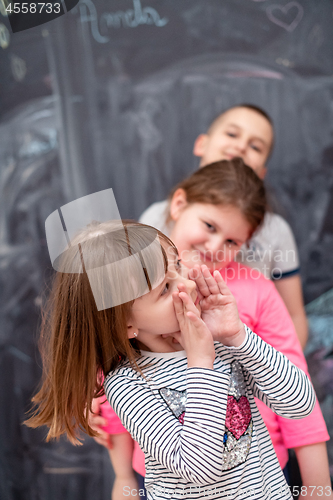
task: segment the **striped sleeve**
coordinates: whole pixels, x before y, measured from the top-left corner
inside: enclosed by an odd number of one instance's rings
[[[128,372],[128,376],[119,375],[108,377],[105,383],[105,391],[108,399],[124,425],[144,451],[177,476],[194,483],[203,485],[214,483],[221,475],[223,459],[223,438],[224,432],[228,390],[230,375],[212,370],[201,368],[188,368],[186,378],[186,391],[187,395],[186,410],[186,416],[183,425],[153,392],[147,383],[137,374]]]
[[[278,415],[286,418],[297,419],[305,417],[310,414],[314,407],[316,399],[314,390],[311,383],[305,373],[300,369],[294,365],[281,353],[265,342],[245,325],[247,333],[247,337],[244,343],[238,348],[231,348],[233,356],[239,360],[247,372],[248,383],[252,388],[254,396],[262,401]]]

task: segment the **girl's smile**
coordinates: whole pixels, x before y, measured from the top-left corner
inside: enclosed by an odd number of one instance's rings
[[[170,237],[176,245],[183,263],[190,268],[197,264],[206,264],[209,269],[220,269],[232,262],[242,246],[248,239],[251,233],[251,226],[245,218],[238,207],[197,203],[187,204],[184,191],[180,189],[175,192],[170,208],[171,218],[175,221]]]

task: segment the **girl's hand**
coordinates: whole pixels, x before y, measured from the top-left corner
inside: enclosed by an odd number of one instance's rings
[[[194,304],[192,299],[186,291],[186,287],[180,284],[179,291],[172,294],[176,315],[179,323],[180,333],[174,334],[175,337],[186,351],[188,362],[188,367],[197,367],[213,369],[213,365],[215,358],[215,352],[213,338],[211,333],[201,318],[198,310]]]
[[[89,412],[89,424],[92,429],[100,434],[94,438],[95,441],[109,450],[113,448],[111,435],[101,428],[109,423],[106,419],[99,415],[100,402],[100,398],[94,398],[92,404],[92,412]]]
[[[219,271],[215,271],[213,277],[206,265],[196,266],[189,271],[189,278],[195,281],[199,293],[201,310],[201,317],[211,332],[214,340],[218,341],[227,346],[232,346],[237,347],[242,344],[246,336],[244,326],[239,317],[238,311],[235,299],[222,278]]]

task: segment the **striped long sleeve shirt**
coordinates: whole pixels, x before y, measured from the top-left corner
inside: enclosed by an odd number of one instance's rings
[[[146,472],[145,483],[149,500],[184,499],[258,499],[283,500],[292,498],[275,454],[269,435],[254,401],[254,395],[280,416],[298,419],[310,414],[315,404],[315,394],[307,376],[282,354],[263,341],[246,326],[247,336],[241,347],[231,348],[215,343],[216,357],[213,370],[202,368],[187,368],[187,360],[185,351],[170,353],[142,352],[137,364],[143,371],[144,377],[126,362],[108,375],[104,383],[106,396],[125,427],[144,451]]]

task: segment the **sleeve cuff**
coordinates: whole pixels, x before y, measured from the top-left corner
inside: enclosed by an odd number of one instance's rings
[[[278,280],[290,277],[296,275],[300,273],[300,267],[296,268],[296,269],[284,272],[281,270],[272,272],[271,277],[272,280]]]
[[[248,329],[247,325],[244,324],[245,330],[246,335],[244,340],[241,345],[236,347],[237,346],[224,346],[226,349],[231,350],[237,349],[242,349],[246,344],[248,340]]]

